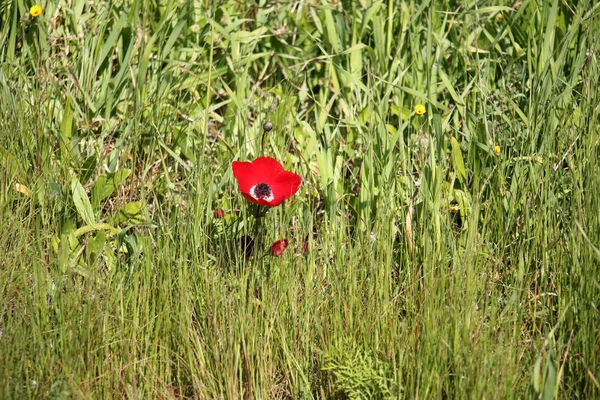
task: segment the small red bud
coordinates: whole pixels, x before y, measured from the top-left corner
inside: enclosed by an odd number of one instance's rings
[[[307,236],[303,244],[302,249],[302,253],[304,254],[308,251],[309,241],[309,236]]]
[[[215,209],[213,214],[214,216],[214,218],[220,219],[225,217],[225,210],[218,208],[220,209]]]
[[[280,256],[287,247],[288,245],[288,240],[286,239],[282,239],[277,241],[271,246],[270,250],[273,256]]]

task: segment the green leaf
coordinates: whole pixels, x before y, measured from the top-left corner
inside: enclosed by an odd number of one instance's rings
[[[109,272],[110,273],[111,273],[116,269],[117,263],[117,259],[115,255],[115,253],[112,247],[110,246],[105,246],[102,252],[102,257],[104,261]]]
[[[83,220],[87,225],[91,225],[95,224],[95,221],[93,209],[86,192],[82,185],[77,178],[72,178],[71,187],[72,194],[74,203],[78,213]]]
[[[556,373],[556,368],[553,361],[551,356],[547,359],[546,373],[546,377],[542,396],[542,400],[551,400],[554,398],[557,374]]]
[[[73,115],[71,107],[71,98],[72,97],[68,96],[64,107],[62,119],[61,124],[61,132],[65,143],[68,143],[71,138],[72,134],[73,120]]]
[[[103,230],[99,230],[96,234],[89,238],[86,249],[88,263],[94,263],[98,259],[102,252],[106,244],[106,235]]]
[[[178,154],[177,154],[165,144],[162,140],[158,139],[157,139],[160,146],[172,156],[179,165],[187,171],[189,171],[190,167],[186,162],[181,159]]]
[[[109,153],[108,158],[105,169],[106,167],[109,173],[116,173],[118,169],[119,165],[119,160],[121,152],[121,148],[115,148]]]
[[[183,28],[188,22],[185,18],[178,23],[172,31],[165,45],[162,50],[162,54],[161,58],[166,61],[172,48],[180,34]]]
[[[532,382],[535,392],[538,393],[540,392],[541,380],[541,361],[542,359],[540,354],[537,359],[535,364],[532,378]]]
[[[383,3],[384,2],[380,0],[373,3],[366,11],[363,16],[359,37],[362,37],[367,29],[369,24],[373,18],[379,11]]]
[[[452,83],[449,78],[446,74],[442,69],[437,70],[441,79],[448,92],[456,103],[464,106],[465,102],[464,101],[456,92]]]
[[[332,49],[334,53],[339,53],[341,50],[341,45],[333,15],[331,9],[324,9],[323,12],[327,34],[327,38]]]
[[[268,29],[265,27],[261,27],[251,32],[241,30],[231,33],[230,38],[232,41],[236,41],[240,43],[246,43],[244,44],[250,43],[262,37],[267,33]]]
[[[98,223],[96,224],[86,225],[74,231],[74,237],[78,237],[84,234],[94,231],[109,230],[111,234],[118,234],[120,230],[116,228],[111,225],[104,223]]]
[[[451,140],[452,154],[452,163],[457,175],[459,181],[464,188],[467,182],[467,175],[462,155],[462,151],[459,144],[457,140],[453,137]]]
[[[546,24],[542,46],[541,52],[538,65],[539,71],[543,71],[545,66],[552,58],[552,53],[554,52],[556,23],[557,16],[558,10],[558,0],[553,0],[551,9],[545,20]]]
[[[113,219],[113,225],[115,225],[127,223],[133,225],[137,225],[144,224],[146,221],[144,214],[145,205],[140,201],[135,201],[122,206]]]
[[[117,23],[112,27],[111,32],[105,43],[103,45],[99,56],[96,61],[95,71],[97,74],[106,59],[109,53],[113,48],[117,40],[120,36],[121,31],[125,26],[128,21],[128,13],[123,13]]]
[[[338,64],[333,64],[336,71],[340,77],[344,86],[349,86],[352,88],[357,87],[365,93],[369,93],[369,89],[363,84],[359,78],[349,72],[345,70]]]
[[[97,158],[94,154],[85,160],[80,171],[80,179],[79,179],[82,184],[85,184],[94,174],[96,168],[97,162]]]
[[[466,221],[470,214],[472,208],[470,195],[468,193],[461,190],[454,190],[453,194],[458,204],[461,217],[463,221]],[[463,229],[467,229],[466,223],[463,223]]]
[[[469,14],[476,14],[493,13],[497,13],[502,11],[509,12],[516,11],[512,8],[507,6],[488,6],[490,7],[485,7],[474,10],[471,10],[466,13]]]
[[[114,192],[116,188],[123,184],[127,178],[131,173],[131,169],[124,169],[112,174],[107,174],[105,173],[99,176],[94,185],[91,194],[92,204],[96,210],[102,201],[109,197]]]

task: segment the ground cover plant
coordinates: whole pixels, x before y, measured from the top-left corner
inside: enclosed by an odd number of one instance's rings
[[[538,398],[600,398],[600,116],[600,3],[591,0],[435,1],[118,1],[48,0],[37,4],[20,0],[3,0],[0,9],[0,399],[69,398],[335,399]]]

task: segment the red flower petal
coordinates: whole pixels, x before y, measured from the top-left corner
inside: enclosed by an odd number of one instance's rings
[[[302,180],[299,176],[291,172],[283,171],[275,177],[275,179],[270,186],[274,194],[274,198],[270,205],[275,206],[296,194],[301,184]]]
[[[272,245],[270,249],[271,253],[275,256],[280,256],[287,247],[288,245],[288,240],[286,239],[282,239],[277,241]]]
[[[260,157],[251,162],[233,162],[232,167],[234,175],[238,182],[241,191],[248,193],[251,187],[258,183],[265,183],[269,184],[268,180],[270,180],[284,170],[281,164],[271,157]]]
[[[274,202],[269,202],[263,199],[256,199],[249,194],[245,193],[242,193],[243,197],[250,202],[256,204],[263,206],[269,207],[273,207],[279,204],[280,203],[275,204],[271,204]]]
[[[232,165],[233,174],[237,181],[241,192],[244,193],[248,193],[250,189],[255,183],[252,163],[248,162],[233,162]]]
[[[279,162],[274,159],[270,157],[259,157],[251,163],[254,169],[254,173],[263,176],[275,176],[284,170],[283,166]]]
[[[233,173],[242,194],[247,200],[258,205],[274,207],[291,197],[297,192],[301,184],[302,180],[299,176],[289,171],[285,171],[280,163],[271,157],[260,157],[251,162],[233,162],[232,167]],[[271,190],[271,195],[269,199],[263,198],[256,198],[251,191],[252,188],[262,183],[268,185]]]

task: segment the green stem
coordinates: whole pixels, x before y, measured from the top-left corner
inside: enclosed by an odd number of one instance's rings
[[[260,229],[262,225],[262,220],[264,216],[264,213],[262,213],[262,207],[256,204],[255,221],[253,233],[254,245],[254,253],[255,257],[258,257],[259,252],[262,247],[262,239],[264,235],[260,235]]]

